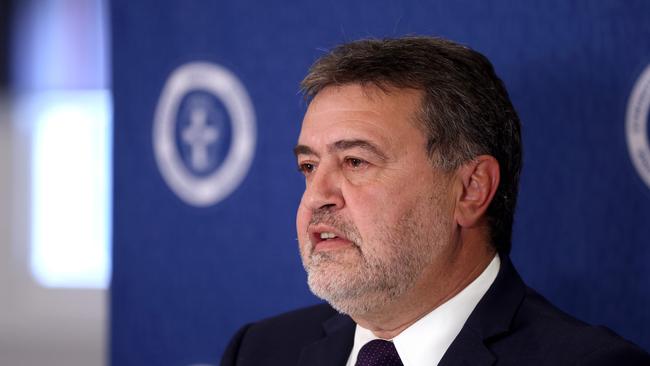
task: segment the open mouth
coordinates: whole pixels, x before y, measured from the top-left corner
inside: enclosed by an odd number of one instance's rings
[[[318,226],[309,229],[314,251],[327,250],[331,250],[341,248],[353,244],[348,239],[336,230],[329,227]]]
[[[334,234],[336,233],[328,232],[321,232],[320,235],[320,239],[322,240],[326,240],[338,238],[338,235]]]

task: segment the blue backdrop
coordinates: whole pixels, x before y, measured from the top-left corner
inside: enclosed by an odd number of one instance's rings
[[[110,325],[110,355],[113,366],[216,364],[231,334],[244,323],[318,301],[307,290],[297,248],[293,217],[304,185],[291,152],[297,138],[305,106],[297,87],[311,63],[327,49],[341,42],[362,38],[419,34],[438,35],[465,43],[487,55],[508,87],[523,124],[525,154],[512,257],[524,279],[561,308],[589,322],[604,324],[650,351],[650,197],[650,185],[643,180],[650,170],[650,155],[637,155],[649,165],[635,169],[626,138],[626,112],[630,97],[643,72],[650,63],[650,3],[646,1],[453,1],[403,1],[381,0],[309,2],[301,1],[231,1],[113,0],[111,5],[114,119],[114,189],[113,270]],[[198,181],[218,171],[223,156],[202,167],[192,160],[201,149],[183,139],[185,127],[213,125],[216,138],[203,145],[207,157],[223,154],[235,144],[236,127],[248,124],[241,160],[234,161],[241,175],[215,204],[215,194],[207,192],[190,204],[169,182],[175,174],[163,171],[165,157],[156,157],[154,129],[161,119],[173,124],[166,151],[177,154],[177,164]],[[171,74],[181,66],[201,61],[212,71],[184,74],[174,87]],[[648,116],[636,106],[636,140],[648,142]],[[165,119],[160,113],[163,96],[170,91],[179,99]],[[650,96],[650,82],[639,100]],[[254,114],[237,118],[241,108]],[[241,85],[245,93],[227,94]],[[221,87],[208,80],[222,79]],[[249,96],[251,108],[242,103]],[[253,160],[245,159],[247,147]]]

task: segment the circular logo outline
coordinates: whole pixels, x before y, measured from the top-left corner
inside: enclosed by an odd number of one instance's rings
[[[635,83],[629,99],[626,114],[626,136],[629,153],[634,166],[640,176],[650,189],[650,144],[648,140],[647,126],[650,107],[650,64],[643,71]]]
[[[210,62],[195,61],[181,65],[170,74],[162,90],[154,116],[153,136],[154,154],[159,169],[165,181],[181,200],[193,206],[204,207],[216,204],[227,197],[236,189],[246,176],[252,163],[256,142],[256,128],[252,102],[243,85],[233,73],[221,66]],[[177,114],[182,98],[193,90],[201,90],[211,93],[221,101],[230,117],[232,133],[230,148],[222,164],[212,173],[206,177],[196,177],[184,164],[175,143],[175,130]]]

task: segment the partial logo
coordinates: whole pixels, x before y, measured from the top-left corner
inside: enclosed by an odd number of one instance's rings
[[[204,207],[218,203],[234,191],[244,179],[250,167],[254,154],[256,139],[255,118],[251,101],[243,85],[233,73],[218,65],[205,62],[193,62],[182,65],[171,73],[163,89],[156,109],[153,130],[153,145],[156,161],[163,177],[171,189],[185,202],[194,206]]]
[[[628,103],[626,118],[626,135],[630,156],[635,167],[640,176],[650,189],[650,147],[648,131],[648,125],[650,106],[650,65],[648,65],[642,73],[635,84]]]

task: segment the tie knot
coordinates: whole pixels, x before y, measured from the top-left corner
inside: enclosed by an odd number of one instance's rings
[[[389,341],[379,339],[375,339],[367,343],[360,349],[355,366],[404,366],[393,343]]]

